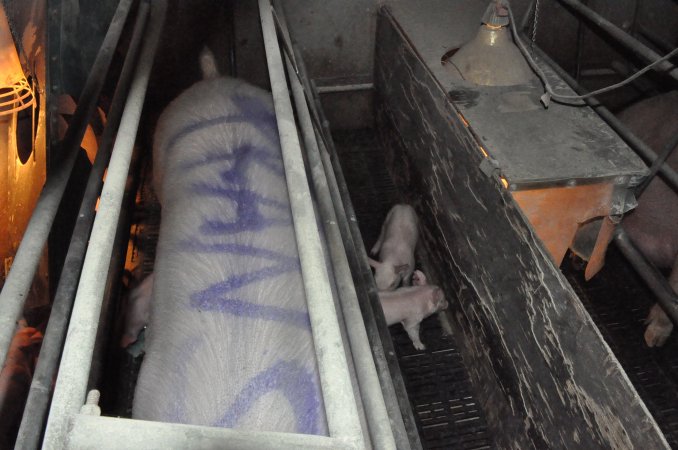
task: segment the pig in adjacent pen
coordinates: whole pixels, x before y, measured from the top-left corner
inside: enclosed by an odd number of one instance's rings
[[[195,84],[171,103],[160,118],[154,140],[154,183],[163,211],[155,265],[150,321],[146,336],[146,351],[136,389],[132,416],[141,419],[265,431],[327,434],[327,429],[306,302],[283,167],[277,127],[270,94],[236,79],[212,78]],[[209,66],[210,59],[202,56],[203,73],[213,75],[215,70]]]
[[[443,291],[436,285],[428,285],[424,273],[416,269],[413,276],[414,286],[402,287],[392,291],[379,291],[379,297],[386,321],[388,326],[401,322],[417,350],[425,350],[425,345],[421,342],[419,334],[421,321],[433,314],[447,308],[448,304],[444,297]]]
[[[370,265],[375,269],[375,281],[379,291],[396,289],[402,281],[403,285],[410,286],[415,264],[414,254],[418,238],[418,221],[415,211],[411,206],[404,204],[397,204],[391,208],[382,226],[380,236],[371,250],[372,255],[378,254],[379,262],[369,258]]]
[[[669,282],[674,292],[678,293],[678,194],[657,175],[638,199],[638,207],[623,219],[623,226],[630,238],[649,261],[659,268],[671,268]],[[620,120],[638,137],[659,153],[678,135],[678,91],[673,91],[637,103],[623,111],[619,116]],[[649,347],[662,346],[671,334],[673,324],[659,305],[655,304],[651,309],[646,321],[645,341]],[[667,162],[674,170],[678,170],[678,151],[674,150]]]

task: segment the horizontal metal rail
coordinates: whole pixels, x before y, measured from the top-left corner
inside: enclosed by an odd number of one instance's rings
[[[323,220],[340,300],[341,308],[345,319],[347,334],[354,360],[356,373],[361,396],[365,410],[370,435],[374,448],[395,450],[396,446],[375,365],[370,348],[357,296],[338,223],[327,181],[303,87],[297,77],[291,62],[286,58],[287,67],[308,160],[321,216]]]
[[[585,18],[594,24],[607,35],[628,49],[648,63],[653,63],[662,57],[653,50],[646,46],[606,19],[577,0],[559,0],[559,2],[569,7],[576,14]],[[664,61],[656,66],[655,70],[663,72],[678,81],[678,67],[669,61]]]
[[[651,148],[636,136],[618,119],[594,97],[583,99],[613,130],[617,132],[622,139],[649,165],[655,162],[658,156]],[[534,50],[538,57],[546,62],[556,74],[560,77],[578,94],[585,94],[586,90],[582,87],[563,69],[542,50],[535,45]],[[671,186],[674,191],[678,192],[678,174],[667,164],[665,163],[660,166],[659,172],[667,183]]]
[[[322,436],[286,433],[241,431],[236,429],[198,426],[136,420],[78,414],[74,418],[67,449],[128,450],[209,449],[265,450],[296,449],[305,450],[326,449],[347,450],[355,448],[340,439]]]
[[[665,277],[650,263],[645,258],[635,246],[621,226],[617,226],[614,235],[614,242],[657,298],[658,302],[662,308],[670,318],[674,324],[678,324],[678,296],[673,290]]]
[[[48,176],[15,256],[10,272],[0,293],[0,367],[4,366],[10,344],[38,266],[46,242],[65,189],[73,169],[88,122],[95,108],[132,3],[132,0],[120,0],[115,13],[84,86],[76,110],[59,148],[51,147],[51,153],[64,157]]]
[[[273,17],[273,10],[270,0],[258,0],[267,62],[283,157],[283,161],[301,267],[320,379],[329,431],[331,436],[345,440],[358,448],[364,448],[364,442],[348,367],[324,257],[299,141]]]
[[[147,1],[143,1],[139,7],[133,34],[121,73],[111,102],[111,106],[92,169],[91,169],[61,274],[31,385],[16,443],[15,450],[23,449],[28,450],[38,448],[49,404],[52,382],[58,366],[80,274],[95,213],[95,206],[100,192],[105,169],[108,164],[132,77],[150,6]]]
[[[151,15],[141,52],[125,107],[100,199],[99,209],[97,213],[85,259],[57,379],[43,445],[47,449],[60,449],[66,446],[72,419],[84,403],[108,270],[132,154],[150,74],[165,17],[166,0],[154,0],[151,5]],[[103,442],[95,440],[90,442],[91,448],[99,447]]]

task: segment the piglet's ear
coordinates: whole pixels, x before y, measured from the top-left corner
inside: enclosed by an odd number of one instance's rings
[[[370,266],[376,269],[380,266],[381,266],[381,263],[373,259],[368,257],[368,261]]]
[[[402,265],[398,265],[394,267],[396,273],[402,275],[408,270],[409,266],[408,264],[404,264]]]

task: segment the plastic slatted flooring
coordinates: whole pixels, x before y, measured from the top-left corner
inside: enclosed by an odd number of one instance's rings
[[[485,449],[494,448],[493,441],[488,431],[485,418],[471,390],[471,384],[457,346],[451,336],[445,336],[436,315],[423,321],[421,331],[422,342],[427,346],[426,351],[417,351],[413,346],[402,326],[396,325],[389,328],[397,354],[400,366],[423,446],[428,449]],[[362,130],[355,132],[337,132],[334,138],[366,248],[370,249],[378,237],[382,222],[391,206],[398,201],[396,190],[384,166],[383,154],[372,130]]]

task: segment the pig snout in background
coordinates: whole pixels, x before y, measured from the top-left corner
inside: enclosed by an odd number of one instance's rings
[[[25,321],[21,320],[9,348],[5,365],[0,373],[0,449],[12,448],[12,443],[16,438],[36,362],[42,337],[42,333],[35,328],[26,326]]]
[[[369,258],[370,265],[376,270],[374,276],[376,285],[380,291],[397,289],[401,282],[408,287],[411,283],[411,278],[415,265],[415,259],[414,254],[418,238],[418,221],[415,211],[411,206],[404,204],[397,204],[389,211],[382,226],[380,236],[371,250],[371,254],[378,255],[378,261]]]
[[[139,334],[143,328],[147,326],[149,320],[153,288],[153,274],[150,274],[130,292],[125,315],[124,328],[120,343],[120,347],[125,348],[137,341]]]
[[[235,79],[211,78],[195,84],[171,103],[160,117],[154,139],[154,185],[163,210],[156,254],[149,325],[146,331],[146,348],[133,402],[133,417],[139,419],[264,431],[327,434],[327,429],[286,184],[271,94]]]
[[[394,291],[382,291],[378,293],[386,321],[388,326],[401,322],[416,350],[424,350],[425,346],[420,339],[420,323],[427,317],[448,307],[448,303],[445,299],[443,291],[438,286],[425,284],[426,278],[421,271],[416,271],[418,282],[423,282],[424,284],[399,288]]]
[[[630,238],[648,260],[659,268],[671,268],[669,282],[674,292],[678,293],[678,194],[657,175],[638,199],[638,206],[623,219],[623,226]],[[656,153],[660,153],[678,133],[678,91],[672,91],[637,103],[623,111],[619,116],[620,120],[638,137],[650,146]],[[646,321],[645,341],[648,346],[662,346],[672,332],[673,324],[661,308],[655,304],[651,309]],[[678,150],[674,150],[667,161],[674,170],[678,170]]]

